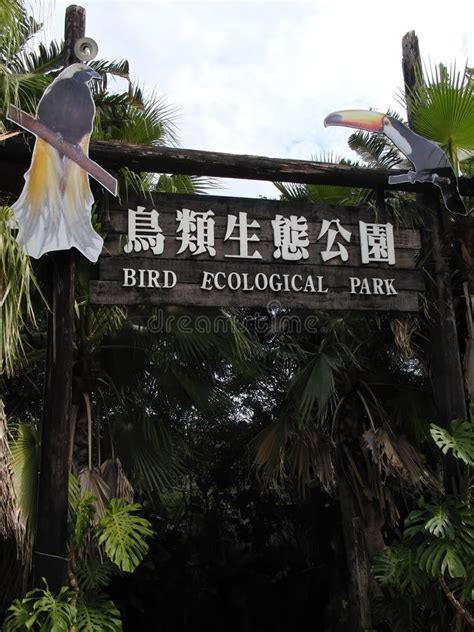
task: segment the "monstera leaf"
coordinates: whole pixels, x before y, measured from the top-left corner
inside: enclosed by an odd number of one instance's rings
[[[466,577],[466,564],[471,564],[474,559],[474,511],[467,503],[447,499],[443,503],[433,504],[427,504],[423,509],[411,512],[405,522],[404,538],[406,542],[416,553],[416,561],[420,569],[429,576],[436,577],[447,575],[452,578]]]
[[[117,573],[117,567],[108,560],[106,559],[102,560],[93,556],[91,556],[84,559],[77,570],[77,578],[80,588],[84,591],[88,592],[103,588],[109,585],[113,575]]]
[[[100,595],[93,599],[80,599],[77,603],[77,611],[76,628],[77,632],[119,632],[123,629],[119,611],[111,600],[102,595]]]
[[[135,514],[142,508],[139,504],[128,504],[125,499],[113,498],[105,509],[105,514],[99,525],[99,545],[103,546],[107,557],[123,571],[133,572],[143,559],[149,549],[145,539],[153,535],[149,521]]]
[[[15,600],[8,610],[8,614],[3,627],[4,632],[11,632],[27,630],[37,630],[43,632],[69,632],[73,627],[76,615],[76,609],[74,605],[75,593],[66,587],[62,588],[57,596],[52,595],[46,584],[46,589],[36,589],[30,592],[21,600]]]
[[[375,577],[382,585],[389,586],[395,586],[403,593],[410,593],[414,595],[421,593],[428,583],[429,580],[419,567],[416,561],[416,555],[412,548],[401,542],[388,547],[380,557],[376,559],[373,569]]]
[[[474,430],[471,422],[464,420],[456,420],[451,423],[451,433],[437,425],[431,424],[430,431],[432,437],[436,444],[442,451],[445,455],[450,450],[452,450],[453,455],[461,460],[468,465],[474,465]]]

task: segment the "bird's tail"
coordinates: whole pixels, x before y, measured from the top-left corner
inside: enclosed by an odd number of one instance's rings
[[[91,224],[90,216],[93,200],[86,172],[43,140],[37,138],[29,171],[25,174],[25,183],[21,196],[13,206],[19,229],[17,240],[22,244],[29,255],[37,259],[47,252],[68,249],[75,247],[94,263],[100,254],[104,241],[94,230]],[[87,153],[89,138],[85,138],[81,145],[82,152]]]

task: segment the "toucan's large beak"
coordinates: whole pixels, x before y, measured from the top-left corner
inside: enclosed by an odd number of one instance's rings
[[[330,114],[325,118],[324,123],[325,126],[342,126],[365,130],[373,132],[383,132],[383,120],[385,115],[381,113],[373,111],[357,110],[345,110],[343,111],[338,111]]]

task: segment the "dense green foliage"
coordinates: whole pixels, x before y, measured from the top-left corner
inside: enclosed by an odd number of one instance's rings
[[[366,591],[371,603],[373,628],[383,632],[414,630],[437,632],[468,629],[474,585],[472,484],[469,467],[474,463],[473,420],[454,420],[448,429],[438,419],[429,379],[429,313],[413,316],[312,314],[313,328],[305,328],[304,314],[284,310],[205,310],[164,307],[157,309],[92,306],[88,299],[89,264],[78,260],[73,398],[75,422],[69,488],[69,583],[55,596],[46,588],[25,591],[34,531],[46,331],[48,269],[41,260],[33,270],[14,239],[4,210],[0,222],[0,392],[7,414],[0,413],[1,464],[0,579],[6,630],[116,630],[153,629],[194,632],[204,629],[273,632],[303,629],[309,617],[322,631],[348,630],[363,594],[354,595],[353,576],[373,570]],[[131,82],[127,61],[92,63],[103,79],[93,90],[97,107],[94,138],[161,144],[177,142],[172,109],[159,97],[146,95]],[[25,53],[25,43],[40,28],[17,1],[0,10],[7,28],[0,31],[0,98],[2,110],[12,101],[32,112],[44,88],[60,69],[60,44]],[[446,146],[457,169],[468,171],[474,143],[468,121],[473,103],[471,77],[440,69],[412,95],[417,129]],[[331,187],[276,184],[281,198],[335,204],[366,204],[377,219],[382,212],[402,227],[421,224],[412,195]],[[136,174],[124,169],[118,175],[122,197],[130,191],[204,192],[209,182],[182,176]],[[400,153],[382,138],[358,133],[348,143],[367,167],[404,166]],[[127,88],[119,94],[109,92],[110,74],[126,80]],[[455,461],[458,487],[446,489],[443,479]],[[94,221],[98,229],[106,201],[97,191]],[[453,110],[449,130],[438,124],[447,106]],[[446,232],[451,244],[460,229],[449,219]],[[197,317],[208,319],[206,333],[195,326]],[[15,131],[2,119],[1,135]],[[357,524],[364,525],[360,540],[353,538]],[[179,328],[179,315],[187,315],[186,329]]]

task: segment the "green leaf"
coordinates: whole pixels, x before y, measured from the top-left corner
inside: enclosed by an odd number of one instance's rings
[[[99,525],[99,545],[103,546],[106,554],[111,561],[124,571],[133,572],[143,559],[149,549],[145,539],[151,537],[153,533],[149,521],[135,514],[142,508],[139,504],[127,504],[126,500],[114,498],[105,509],[105,514]]]
[[[76,514],[78,505],[81,497],[80,486],[79,481],[75,475],[70,472],[69,474],[68,487],[68,521],[69,525],[74,525],[76,518]]]
[[[445,507],[441,505],[436,508],[434,515],[425,523],[425,529],[437,537],[442,538],[454,539],[455,535],[454,527],[451,521],[450,516]]]
[[[405,543],[397,543],[387,548],[382,555],[376,559],[373,568],[374,575],[381,585],[397,587],[403,593],[407,592],[417,596],[426,586],[429,580],[419,567],[415,559],[415,553],[412,548]]]
[[[437,577],[443,575],[447,572],[451,578],[456,578],[465,577],[466,570],[459,551],[454,544],[449,544],[442,541],[437,541],[433,543],[429,541],[425,541],[417,548],[417,559],[420,569],[433,577]]]
[[[8,610],[8,615],[4,624],[4,632],[13,632],[17,630],[32,629],[35,625],[40,632],[69,632],[73,627],[76,616],[76,610],[74,603],[76,596],[75,592],[66,587],[62,587],[58,595],[54,596],[46,585],[46,589],[36,589],[30,592],[21,600],[15,600]],[[35,624],[40,625],[38,629]]]
[[[299,402],[299,410],[301,414],[303,424],[306,422],[317,406],[317,415],[320,419],[324,418],[335,398],[335,378],[336,374],[341,368],[341,360],[336,356],[323,351],[319,351],[309,356],[309,360],[294,377],[290,385]]]
[[[17,242],[10,225],[13,216],[11,210],[5,207],[0,207],[0,375],[5,373],[8,378],[16,374],[21,366],[19,360],[24,356],[24,346],[22,338],[22,332],[28,321],[35,325],[32,297],[34,288],[39,290],[30,259]]]
[[[451,424],[451,434],[446,430],[434,424],[430,424],[430,433],[437,446],[441,449],[445,455],[451,449],[454,456],[468,465],[474,465],[474,430],[471,422],[464,420],[454,420]]]
[[[83,591],[95,591],[98,589],[103,588],[109,585],[112,577],[117,568],[107,559],[102,560],[96,557],[89,557],[83,560],[77,571],[77,579],[80,586]]]
[[[120,613],[114,603],[104,595],[100,595],[94,598],[79,599],[77,603],[77,611],[76,628],[77,632],[120,632],[122,629],[122,623]]]
[[[435,69],[425,70],[426,80],[419,83],[416,89],[408,99],[410,109],[413,117],[414,127],[418,133],[440,144],[449,156],[454,168],[458,170],[458,164],[462,150],[469,150],[474,148],[474,84],[470,81],[465,69],[460,73],[453,65],[449,71],[445,66],[441,65]]]
[[[404,533],[405,537],[412,537],[424,531],[425,526],[426,512],[425,510],[417,510],[410,512],[405,521],[405,528]]]
[[[96,510],[97,497],[91,492],[88,489],[81,497],[78,503],[76,511],[76,518],[73,535],[73,543],[76,548],[81,547],[87,535],[91,530]]]
[[[37,477],[39,465],[39,438],[37,429],[32,425],[21,422],[17,425],[15,436],[10,445],[14,478],[14,485],[19,507],[23,517],[27,524],[30,531],[34,531],[37,491]]]
[[[448,546],[441,565],[441,574],[445,575],[444,574],[447,568],[449,574],[452,578],[461,577],[466,577],[466,569],[462,560],[457,550],[452,546]]]
[[[152,496],[156,493],[172,487],[182,474],[184,470],[178,454],[177,443],[167,425],[156,417],[147,415],[132,418],[116,420],[113,433],[114,446],[119,456],[124,468],[134,487]]]

